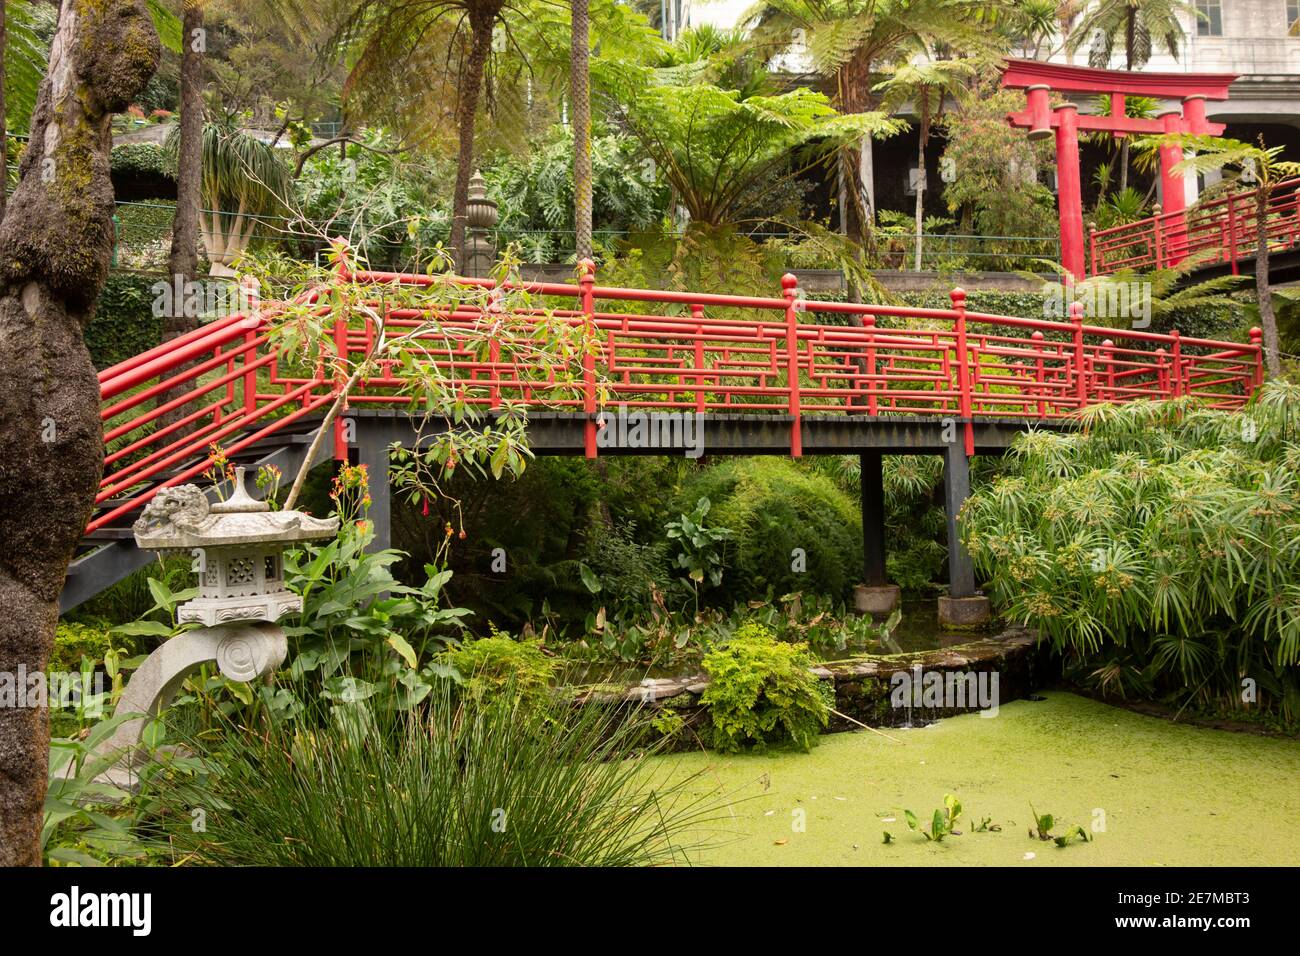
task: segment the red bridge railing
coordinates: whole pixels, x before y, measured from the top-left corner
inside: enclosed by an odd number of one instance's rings
[[[600,287],[589,270],[577,285],[532,283],[510,286],[542,299],[510,314],[531,322],[562,320],[587,329],[598,347],[585,359],[580,378],[471,347],[470,333],[488,329],[500,317],[469,303],[432,310],[394,307],[384,317],[389,328],[413,330],[436,318],[436,331],[421,336],[416,351],[465,404],[489,411],[508,400],[586,414],[586,453],[595,457],[599,397],[606,395],[605,407],[777,415],[789,422],[791,455],[802,454],[802,419],[822,414],[945,417],[965,426],[965,451],[974,453],[972,419],[1052,420],[1065,418],[1092,404],[1192,396],[1217,409],[1242,406],[1263,379],[1260,334],[1255,329],[1246,344],[1084,325],[1081,306],[1073,305],[1065,322],[971,313],[961,290],[951,292],[951,309],[927,309],[802,300],[794,275],[783,278],[781,296],[768,298]],[[193,480],[213,467],[212,443],[228,454],[237,453],[333,401],[339,380],[321,361],[305,372],[268,335],[278,310],[272,305],[257,313],[223,318],[100,373],[107,456],[91,532],[120,521],[165,487]],[[377,375],[361,380],[348,404],[409,406],[397,362],[379,362]],[[370,321],[335,319],[334,346],[345,361],[367,355],[375,333]],[[377,286],[431,283],[430,276],[361,271],[347,274],[352,280]],[[346,452],[341,427],[335,431],[336,456]],[[491,281],[457,280],[466,287],[493,288]]]
[[[1090,232],[1089,275],[1107,275],[1123,269],[1147,270],[1172,267],[1193,258],[1199,267],[1229,262],[1232,274],[1238,274],[1240,261],[1253,259],[1258,243],[1258,190],[1251,190],[1197,205],[1183,212],[1165,213],[1127,224]],[[1272,187],[1266,200],[1265,220],[1271,249],[1288,249],[1300,245],[1300,179],[1290,179]]]

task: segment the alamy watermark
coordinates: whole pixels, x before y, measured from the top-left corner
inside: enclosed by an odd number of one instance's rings
[[[88,718],[104,717],[105,703],[110,696],[103,672],[81,671],[73,672],[34,670],[29,671],[25,664],[19,664],[17,670],[0,672],[0,709],[27,709],[44,708],[81,710]]]
[[[619,405],[617,413],[601,412],[597,417],[596,445],[603,449],[681,449],[686,457],[694,459],[701,457],[704,447],[704,414],[695,412],[658,412],[628,411],[626,405]]]
[[[259,283],[253,277],[245,277],[237,283],[222,280],[212,281],[187,280],[180,274],[174,274],[170,281],[160,280],[150,287],[154,297],[151,306],[152,313],[155,318],[178,316],[194,319],[202,317],[221,317],[243,313],[250,314],[258,310],[261,301]]]
[[[891,677],[890,704],[896,708],[920,708],[958,710],[978,709],[981,717],[997,717],[1000,704],[998,671],[949,671],[925,670],[918,664],[910,671],[897,671]]]

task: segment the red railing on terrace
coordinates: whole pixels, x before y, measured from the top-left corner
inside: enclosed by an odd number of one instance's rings
[[[953,290],[951,309],[927,309],[801,300],[794,275],[784,276],[781,296],[768,298],[599,287],[590,271],[577,284],[525,283],[510,287],[547,300],[510,313],[527,321],[562,320],[588,329],[598,347],[584,360],[580,379],[469,347],[469,331],[487,329],[500,317],[476,305],[456,305],[441,312],[393,308],[385,316],[389,328],[410,330],[436,317],[437,325],[418,349],[465,403],[488,411],[510,400],[586,414],[586,454],[595,457],[599,395],[606,394],[606,407],[787,416],[792,456],[802,454],[802,418],[817,415],[950,417],[965,427],[965,452],[974,453],[972,419],[1056,420],[1093,404],[1194,395],[1211,407],[1229,409],[1243,405],[1263,379],[1260,334],[1241,344],[1084,325],[1077,303],[1065,323],[968,312],[963,291]],[[278,312],[273,304],[255,314],[225,317],[100,373],[107,452],[96,512],[88,532],[119,522],[163,488],[195,479],[212,467],[211,443],[231,455],[326,406],[336,397],[339,379],[320,362],[308,374],[296,373],[268,334]],[[362,380],[349,398],[350,405],[409,405],[396,362],[380,363],[378,375]],[[335,319],[334,344],[345,360],[368,354],[375,332],[370,321]],[[347,274],[352,280],[376,285],[443,282],[430,276],[361,271]],[[346,452],[342,426],[335,430],[336,456]],[[457,280],[467,286],[495,287],[488,281]],[[323,302],[317,290],[299,304]]]
[[[1258,190],[1251,190],[1197,205],[1182,212],[1164,213],[1135,222],[1090,233],[1089,274],[1106,275],[1124,269],[1147,270],[1173,267],[1191,258],[1200,267],[1229,263],[1233,274],[1238,274],[1241,259],[1251,260],[1255,255],[1258,241]],[[1300,179],[1290,179],[1277,184],[1270,189],[1266,201],[1265,218],[1271,251],[1293,248],[1300,244]]]

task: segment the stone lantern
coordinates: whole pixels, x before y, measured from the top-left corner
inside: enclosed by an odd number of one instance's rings
[[[104,775],[119,786],[133,786],[138,745],[147,720],[167,705],[186,676],[204,663],[215,662],[224,677],[246,683],[273,673],[287,656],[287,640],[277,620],[302,609],[302,598],[285,587],[282,551],[288,546],[335,535],[339,519],[320,520],[298,511],[271,511],[267,503],[253,499],[244,488],[244,468],[238,468],[231,498],[213,504],[205,492],[194,484],[161,490],[132,527],[139,548],[194,555],[193,569],[199,574],[200,595],[176,609],[178,622],[202,625],[171,637],[150,654],[132,676],[114,713],[148,715],[124,721],[97,750],[123,753],[127,759]]]
[[[336,534],[339,519],[319,520],[297,511],[271,511],[267,502],[254,500],[244,488],[244,468],[236,472],[235,489],[228,500],[210,504],[205,493],[193,485],[162,491],[132,527],[139,547],[164,552],[187,552],[195,556],[194,568],[199,574],[200,596],[178,608],[178,622],[195,622],[211,627],[236,621],[276,621],[282,616],[301,611],[302,598],[284,587],[282,553],[285,547]]]
[[[487,198],[486,183],[480,172],[476,171],[469,182],[467,194],[466,220],[467,230],[465,265],[465,275],[482,278],[489,276],[495,261],[495,246],[488,232],[498,223],[499,215],[496,203]]]

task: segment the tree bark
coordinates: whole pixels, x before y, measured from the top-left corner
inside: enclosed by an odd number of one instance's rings
[[[202,0],[185,0],[183,15],[183,43],[180,76],[180,138],[177,177],[177,197],[169,259],[171,278],[176,287],[184,290],[196,279],[198,265],[198,247],[202,178],[202,140],[204,123],[203,84],[204,53],[202,44],[195,35],[204,28]],[[187,315],[183,295],[181,302],[172,302],[171,314],[165,317],[162,338],[167,341],[193,329],[197,324],[197,315]]]
[[[471,47],[458,90],[457,116],[458,136],[458,165],[453,197],[453,205],[449,244],[456,271],[463,272],[466,225],[468,184],[473,172],[475,120],[487,60],[491,45],[493,29],[501,4],[493,2],[471,7],[468,13],[471,35]]]
[[[97,376],[83,341],[83,330],[93,313],[108,272],[112,250],[114,198],[109,176],[112,114],[124,109],[152,75],[160,53],[156,32],[141,0],[63,0],[49,60],[32,118],[30,144],[19,166],[19,181],[0,231],[0,454],[0,658],[0,672],[33,674],[46,668],[58,615],[57,604],[70,558],[90,515],[102,467],[103,445]],[[38,706],[0,708],[0,865],[39,865],[42,809],[47,783],[49,739],[48,713],[42,700]]]
[[[1269,375],[1275,378],[1281,376],[1280,347],[1276,318],[1271,298],[1271,288],[1268,276],[1269,270],[1268,225],[1267,221],[1268,201],[1271,191],[1270,186],[1262,181],[1257,186],[1256,212],[1257,224],[1257,247],[1255,261],[1255,281],[1265,354],[1265,360]]]
[[[169,278],[174,291],[167,314],[163,316],[162,341],[169,341],[199,326],[198,304],[188,293],[197,276],[202,177],[202,141],[205,118],[203,101],[204,29],[203,0],[185,0],[182,18],[182,50],[180,72],[180,138],[177,169],[177,195],[169,257]],[[185,404],[159,418],[159,427],[166,427],[182,419],[192,409]],[[190,388],[187,384],[162,394],[157,399],[158,405],[167,404]],[[172,435],[177,440],[190,430]]]
[[[588,0],[572,0],[571,61],[571,75],[570,86],[574,140],[575,236],[575,251],[577,260],[590,259],[593,253],[592,219],[593,215],[593,196],[589,83],[589,17]]]
[[[0,221],[4,218],[7,202],[8,170],[8,143],[6,103],[6,84],[5,80],[7,64],[6,56],[7,36],[7,7],[6,0],[0,0]]]

